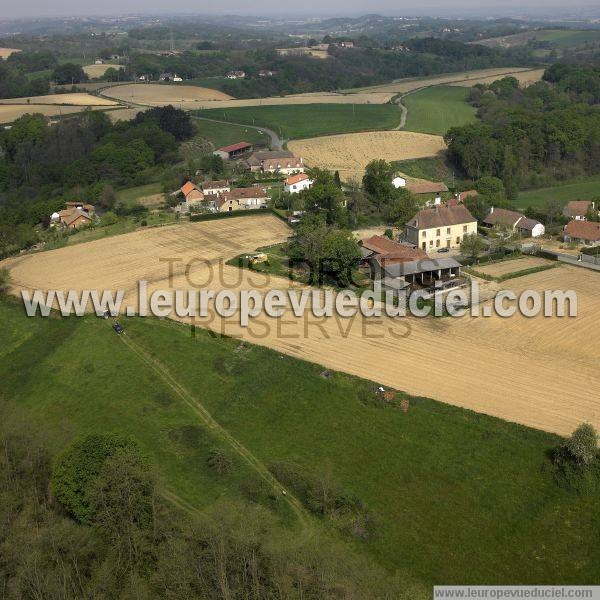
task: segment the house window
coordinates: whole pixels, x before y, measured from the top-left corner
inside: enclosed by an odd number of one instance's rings
[[[438,238],[436,241],[436,247],[438,247],[439,249],[440,245],[440,241]]]
[[[459,238],[458,236],[456,239],[456,244],[460,244],[461,240],[460,236]]]
[[[442,230],[438,229],[436,231],[436,236],[440,236],[441,235],[441,231]]]
[[[449,226],[447,229],[447,235],[450,235],[451,233],[451,229]]]
[[[431,247],[433,247],[433,240],[430,240],[429,245]]]
[[[422,237],[426,237],[427,233],[426,231],[422,231]]]
[[[465,224],[463,227],[463,233],[467,233],[468,228]]]

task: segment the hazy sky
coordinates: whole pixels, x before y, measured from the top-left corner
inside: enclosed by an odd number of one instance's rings
[[[331,15],[346,16],[369,13],[377,13],[391,15],[415,15],[446,16],[471,14],[475,16],[537,13],[576,14],[580,12],[600,12],[598,0],[575,0],[568,2],[561,0],[470,0],[304,0],[260,0],[256,3],[245,0],[56,0],[26,0],[19,2],[12,0],[0,0],[0,18],[48,16],[120,14],[129,13],[168,13],[179,12],[205,14],[228,14],[275,15],[312,14],[316,16]]]

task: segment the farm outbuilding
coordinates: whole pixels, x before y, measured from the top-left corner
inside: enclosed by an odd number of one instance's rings
[[[238,143],[226,146],[218,149],[213,152],[214,155],[219,156],[224,160],[231,160],[242,156],[252,151],[253,146],[246,142],[238,142]]]

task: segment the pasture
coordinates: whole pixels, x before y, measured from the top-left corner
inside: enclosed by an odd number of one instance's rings
[[[217,90],[207,88],[185,85],[155,84],[138,83],[134,84],[117,85],[104,89],[102,93],[104,97],[149,106],[159,106],[172,104],[178,107],[181,105],[185,108],[200,102],[215,100],[226,100],[232,98],[226,94]]]
[[[550,200],[557,200],[564,204],[571,200],[588,200],[600,197],[600,177],[598,176],[574,182],[561,184],[549,187],[530,190],[520,192],[516,201],[516,205],[520,208],[534,207],[537,208],[544,208]]]
[[[406,130],[443,136],[451,127],[461,126],[476,120],[476,109],[467,103],[469,91],[465,87],[437,86],[424,89],[408,95],[403,99],[403,103],[408,109],[407,119],[405,127]]]
[[[119,65],[105,64],[93,64],[83,66],[83,71],[87,74],[89,78],[93,79],[102,77],[106,72],[110,68],[119,69]]]
[[[328,368],[377,381],[386,386],[552,432],[567,434],[585,420],[600,428],[600,378],[596,377],[600,348],[588,341],[599,337],[600,279],[597,273],[568,265],[511,279],[506,285],[516,291],[566,289],[578,293],[578,317],[572,318],[480,317],[433,319],[343,318],[316,319],[310,316],[276,319],[262,315],[247,328],[240,326],[238,317],[227,319],[212,315],[196,322],[218,332],[272,348],[281,353],[319,363]],[[255,249],[284,241],[291,231],[273,215],[256,216],[186,224],[156,228],[50,251],[7,259],[0,264],[11,271],[15,294],[21,289],[101,289],[124,290],[126,305],[137,306],[137,280],[149,280],[149,292],[169,288],[169,268],[164,259],[177,257],[171,286],[175,289],[188,289],[192,284],[210,289],[288,289],[292,284],[288,280],[238,269],[220,262]],[[478,377],[489,370],[493,364],[493,376]],[[561,386],[556,386],[556,372],[561,372]]]
[[[393,161],[427,157],[436,155],[446,148],[444,142],[440,136],[436,136],[405,131],[386,131],[382,132],[358,133],[312,138],[293,141],[288,144],[289,149],[299,156],[303,157],[308,165],[325,168],[333,171],[338,170],[342,179],[347,180],[351,178],[361,179],[367,164],[373,159],[382,159]]]
[[[490,277],[497,278],[503,278],[509,275],[519,276],[521,273],[525,273],[529,270],[557,266],[557,263],[546,259],[532,256],[524,256],[510,260],[503,260],[498,262],[475,266],[473,269],[478,273],[482,273]]]
[[[267,127],[273,129],[283,139],[294,139],[340,133],[348,133],[360,131],[393,129],[400,121],[400,112],[397,106],[390,104],[377,105],[355,104],[309,104],[294,106],[265,106],[203,110],[196,113],[200,116],[233,122]]]
[[[595,583],[600,557],[600,522],[594,496],[579,496],[556,486],[545,452],[561,442],[556,436],[416,396],[398,395],[409,403],[406,412],[375,400],[374,383],[336,371],[323,378],[323,366],[290,357],[303,342],[287,337],[276,351],[196,329],[195,333],[180,324],[152,318],[123,319],[125,338],[117,337],[107,321],[93,317],[28,319],[18,303],[0,299],[0,389],[3,424],[10,431],[12,423],[45,433],[54,453],[79,434],[114,431],[135,436],[157,466],[162,486],[202,511],[224,499],[261,504],[278,513],[285,524],[293,518],[251,469],[200,418],[185,399],[198,401],[225,430],[260,462],[270,468],[282,463],[294,465],[301,477],[311,477],[362,501],[373,522],[373,534],[359,539],[338,532],[332,522],[317,517],[330,536],[340,536],[353,550],[369,556],[406,579],[427,585],[440,584],[579,583]],[[463,397],[478,396],[480,387],[493,386],[501,404],[513,402],[509,365],[494,363],[493,376],[476,378],[482,364],[463,363],[464,353],[446,365],[444,347],[431,359],[435,344],[452,334],[436,322],[434,336],[408,348],[403,344],[411,339],[370,338],[351,354],[341,335],[329,342],[322,332],[315,336],[333,359],[337,345],[348,370],[387,361],[405,381],[422,378],[421,362],[434,376],[439,369],[471,373],[461,389]],[[242,221],[254,234],[269,230],[273,239],[287,233],[282,223],[263,215],[254,226],[251,218],[169,228],[186,235],[182,243],[164,228],[149,249],[148,272],[159,249],[171,257],[190,250],[190,241],[205,259],[219,251],[228,254],[235,244],[232,234],[245,232],[235,221]],[[120,243],[116,238],[84,255],[91,261],[86,272],[99,275],[95,257],[102,251],[107,268],[122,266],[125,258],[136,271],[143,261],[141,253],[110,255],[107,243]],[[207,465],[213,449],[223,449],[233,460],[233,468],[220,476]],[[84,246],[36,255],[71,254]],[[324,353],[313,352],[308,359],[320,363]],[[501,556],[488,550],[502,540]],[[513,359],[511,368],[518,373],[523,367]],[[481,340],[476,336],[472,353],[478,352]],[[283,334],[289,334],[288,319],[283,319]],[[528,380],[539,386],[534,369]],[[569,377],[560,382],[568,395]],[[410,364],[404,364],[403,354],[410,354]],[[532,398],[529,412],[538,408]],[[69,263],[82,275],[78,263]],[[378,382],[376,369],[369,375]],[[500,356],[503,339],[497,341]]]
[[[129,206],[138,203],[150,209],[164,205],[165,200],[161,190],[161,183],[152,183],[117,191],[117,200]]]
[[[196,137],[183,143],[181,147],[185,155],[192,155],[197,154],[196,150],[204,147],[206,141],[212,144],[213,148],[218,148],[241,141],[245,141],[253,144],[268,145],[270,141],[270,137],[258,130],[252,128],[225,123],[219,123],[201,120],[195,121],[197,132]]]

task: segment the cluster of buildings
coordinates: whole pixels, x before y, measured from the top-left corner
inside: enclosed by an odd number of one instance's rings
[[[208,181],[198,185],[190,181],[186,182],[174,195],[180,196],[181,200],[175,210],[185,213],[203,209],[207,212],[232,212],[238,210],[250,210],[268,207],[269,197],[265,188],[261,186],[256,186],[240,188],[232,188],[227,180],[221,181]]]

